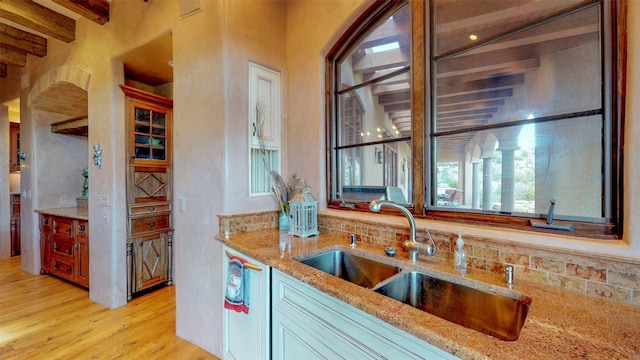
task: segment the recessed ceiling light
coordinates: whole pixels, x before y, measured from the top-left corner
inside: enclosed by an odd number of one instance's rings
[[[470,34],[472,35],[469,35],[470,40],[474,41],[478,40],[478,36],[474,34]]]

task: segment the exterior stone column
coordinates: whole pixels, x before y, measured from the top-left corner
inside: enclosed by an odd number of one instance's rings
[[[501,186],[501,211],[510,212],[514,210],[514,161],[514,149],[499,149],[502,153],[502,163]]]
[[[492,210],[492,168],[491,164],[493,157],[483,157],[483,201],[482,210]]]
[[[480,167],[479,169],[480,161],[471,161],[472,167],[472,209],[481,209],[480,202]]]

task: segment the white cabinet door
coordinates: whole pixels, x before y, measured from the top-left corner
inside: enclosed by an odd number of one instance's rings
[[[250,269],[245,276],[249,275],[250,298],[248,314],[227,309],[223,309],[223,343],[224,359],[231,360],[265,360],[270,359],[270,268],[236,251],[225,246],[223,253],[223,261],[224,287],[221,294],[225,294],[228,275],[228,254],[238,256],[248,263],[258,266],[261,270]]]
[[[274,269],[272,273],[273,360],[314,359],[389,359],[397,360],[412,359],[457,359],[456,357],[386,323],[345,303],[327,295],[310,286],[288,276]]]

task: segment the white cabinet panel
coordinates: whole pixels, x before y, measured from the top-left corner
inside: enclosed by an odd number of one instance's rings
[[[456,357],[437,348],[374,317],[350,306],[274,269],[272,274],[273,338],[273,358],[282,360],[309,357],[294,357],[303,354],[319,354],[320,358],[335,359],[391,359],[395,360],[410,359],[456,359]]]
[[[228,260],[227,253],[238,256],[250,264],[258,266],[262,271],[252,270],[245,273],[249,276],[250,295],[249,314],[241,313],[227,309],[223,309],[223,343],[224,359],[232,360],[266,360],[270,358],[270,268],[240,253],[225,246],[223,253],[223,261],[224,287],[222,293],[225,294],[228,268]]]

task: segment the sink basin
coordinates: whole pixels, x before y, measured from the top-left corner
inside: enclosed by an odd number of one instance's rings
[[[394,266],[379,262],[339,250],[335,250],[320,254],[310,258],[302,260],[300,262],[329,274],[333,275],[353,283],[370,289],[380,282],[400,272],[401,268]]]
[[[521,299],[516,299],[483,291],[429,276],[418,272],[408,272],[399,275],[374,291],[424,311],[465,327],[476,330],[503,340],[513,341],[518,338],[532,300],[524,295]]]

